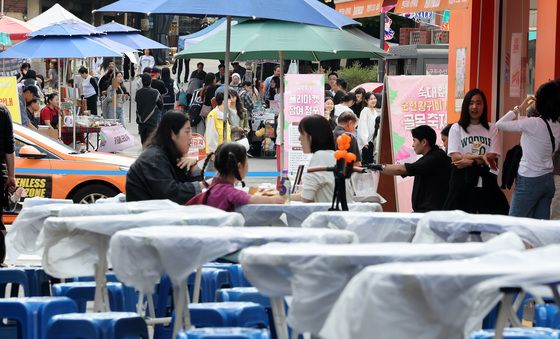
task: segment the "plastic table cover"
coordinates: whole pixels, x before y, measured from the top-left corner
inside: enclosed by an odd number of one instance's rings
[[[556,220],[543,220],[497,215],[492,215],[470,214],[460,211],[433,211],[425,214],[423,218],[419,221],[416,234],[412,242],[419,243],[458,242],[464,242],[468,240],[471,232],[481,232],[484,237],[485,233],[498,234],[510,231],[515,233],[521,237],[526,243],[532,247],[537,247],[560,243],[560,221]]]
[[[225,227],[216,228],[200,226],[185,228],[170,226],[131,229],[118,232],[112,238],[110,242],[110,258],[113,264],[113,269],[118,279],[127,285],[134,287],[142,293],[152,293],[154,287],[164,272],[168,274],[174,285],[178,286],[187,279],[188,275],[195,269],[212,260],[237,251],[245,247],[264,244],[270,242],[352,243],[357,240],[354,233],[347,231],[320,229],[309,229],[282,227],[245,227],[241,228]]]
[[[230,213],[210,207],[198,205],[200,206],[183,206],[179,208],[165,211],[160,210],[137,214],[125,215],[84,216],[76,217],[51,217],[46,220],[43,231],[40,236],[44,236],[44,250],[42,260],[43,267],[48,274],[58,278],[67,278],[94,274],[94,265],[98,263],[100,258],[107,255],[108,244],[111,236],[118,231],[133,228],[157,225],[197,225],[220,226],[241,226],[245,223],[243,217],[237,213]]]
[[[417,223],[421,218],[423,214],[419,213],[406,213],[384,212],[369,213],[365,212],[335,212],[316,212],[312,214],[303,222],[302,227],[317,227],[322,228],[326,227],[330,228],[348,230],[355,232],[359,239],[360,243],[395,242],[411,242],[416,230]]]
[[[479,256],[495,251],[511,249],[521,250],[525,248],[520,238],[512,233],[506,233],[486,243],[452,244],[421,244],[399,243],[367,244],[336,245],[308,244],[272,244],[244,249],[241,253],[240,258],[246,276],[260,292],[270,297],[293,295],[289,311],[288,319],[289,325],[301,333],[305,332],[318,333],[333,305],[350,279],[360,271],[364,266],[395,262],[433,261],[468,258]]]
[[[370,338],[373,332],[378,338],[459,339],[467,338],[469,333],[478,328],[484,316],[498,301],[500,297],[488,298],[477,290],[477,285],[492,279],[523,274],[555,272],[559,271],[560,245],[553,245],[524,251],[502,251],[471,259],[413,263],[393,263],[366,267],[350,281],[332,309],[320,334],[325,339]]]
[[[36,254],[40,255],[43,247],[42,241],[38,241],[39,235],[43,228],[45,220],[49,217],[54,216],[88,216],[101,215],[134,214],[155,210],[160,210],[176,208],[181,208],[181,206],[169,200],[154,200],[124,203],[108,203],[100,205],[94,204],[72,204],[71,200],[35,198],[24,200],[24,207],[14,222],[12,227],[6,236],[7,254],[8,261],[14,262],[18,258],[19,254]],[[48,201],[54,202],[51,204],[46,204]]]
[[[303,221],[313,212],[326,211],[331,207],[331,203],[305,203],[293,202],[290,204],[250,204],[239,207],[236,211],[242,214],[246,221],[246,226],[281,226],[286,224],[280,219],[285,213],[287,221],[289,227],[297,227],[301,226]],[[353,203],[349,205],[350,211],[377,212],[383,211],[381,205],[377,203]]]

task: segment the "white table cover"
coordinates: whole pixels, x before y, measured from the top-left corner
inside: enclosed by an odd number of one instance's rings
[[[456,242],[464,242],[468,240],[470,232],[477,232],[494,234],[498,234],[510,231],[515,233],[521,237],[526,243],[533,247],[537,247],[560,243],[560,220],[543,220],[497,215],[490,215],[470,214],[460,211],[433,211],[425,214],[423,218],[419,221],[416,234],[412,242],[419,243]]]
[[[59,278],[67,278],[86,275],[92,275],[94,271],[94,264],[98,263],[100,257],[107,255],[108,242],[113,234],[121,230],[133,228],[157,225],[198,225],[221,226],[241,226],[245,223],[243,217],[237,213],[230,213],[207,206],[197,205],[199,206],[183,206],[177,209],[149,212],[137,214],[70,217],[51,217],[47,219],[42,234],[44,238],[44,249],[42,261],[45,272]]]
[[[475,286],[491,279],[522,274],[558,271],[560,258],[560,245],[553,245],[524,251],[506,251],[493,253],[472,259],[414,263],[394,263],[366,267],[350,281],[332,309],[320,334],[323,339],[369,339],[374,332],[378,338],[455,339],[467,338],[469,333],[477,328],[485,315],[497,302],[500,298],[484,298],[487,294],[480,295]]]
[[[312,214],[303,222],[302,227],[328,228],[348,230],[356,233],[361,243],[394,242],[411,242],[416,230],[417,223],[422,217],[423,213],[406,213],[384,212],[369,213],[365,212],[316,212]]]
[[[49,217],[56,216],[64,217],[77,216],[114,215],[119,214],[135,214],[155,210],[161,210],[177,208],[183,207],[169,200],[154,200],[124,203],[88,204],[72,204],[71,200],[36,198],[24,200],[24,207],[14,222],[12,227],[6,237],[7,253],[7,257],[10,262],[14,262],[18,258],[19,254],[41,254],[43,246],[42,241],[39,241],[39,235],[43,228],[45,220]],[[48,200],[54,204],[47,204]]]
[[[290,325],[301,333],[308,332],[317,334],[322,327],[330,310],[349,280],[365,266],[394,262],[435,261],[476,257],[495,251],[511,249],[524,250],[524,245],[520,238],[512,233],[507,233],[486,243],[450,244],[421,244],[399,243],[333,245],[315,244],[272,244],[244,249],[241,253],[240,258],[245,274],[251,283],[263,294],[272,297],[292,295],[293,299],[289,310],[288,321]]]
[[[127,285],[131,286],[144,293],[152,293],[154,287],[165,271],[176,286],[186,281],[188,276],[193,270],[210,261],[248,246],[260,245],[270,242],[351,243],[357,240],[354,233],[346,231],[322,229],[309,229],[282,227],[255,227],[245,228],[224,227],[216,228],[200,226],[185,228],[170,226],[161,226],[132,229],[115,233],[110,242],[110,258],[113,265],[113,269],[118,279]]]
[[[307,203],[293,202],[290,204],[250,204],[239,207],[236,211],[242,214],[246,221],[246,226],[277,226],[286,225],[280,218],[285,214],[287,221],[289,227],[299,227],[306,218],[313,212],[326,211],[331,207],[331,203]],[[377,203],[353,203],[349,205],[350,211],[377,212],[383,211],[381,205]]]

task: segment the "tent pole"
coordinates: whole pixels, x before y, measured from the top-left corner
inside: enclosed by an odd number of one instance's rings
[[[283,172],[285,168],[284,149],[284,129],[285,125],[284,106],[284,90],[285,92],[284,83],[284,52],[279,50],[279,58],[281,70],[280,75],[280,105],[279,119],[278,119],[280,126],[279,130],[281,135],[276,137],[281,139],[281,141],[279,150],[280,154],[276,156],[280,158],[280,171]]]
[[[59,57],[57,60],[57,68],[58,66],[57,75],[58,91],[59,101],[61,102],[62,95],[61,94],[61,76],[60,72],[61,68],[61,60]],[[62,122],[60,118],[59,120],[58,129],[59,139],[61,139],[62,126]]]
[[[132,60],[130,60],[129,73],[129,110],[128,119],[130,124],[133,121],[131,120],[132,114],[132,84],[134,80],[134,78],[132,75],[133,65]],[[125,128],[126,130],[126,126],[124,126]]]
[[[227,142],[227,129],[229,114],[229,103],[228,105],[229,97],[229,72],[230,60],[230,56],[231,24],[231,16],[227,16],[226,21],[226,44],[225,63],[224,96],[224,103],[223,134],[223,142]]]

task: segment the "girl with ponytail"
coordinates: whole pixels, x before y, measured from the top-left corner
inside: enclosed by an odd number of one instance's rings
[[[225,143],[218,146],[214,155],[214,163],[217,173],[207,191],[197,195],[190,200],[186,205],[206,205],[218,208],[229,212],[234,211],[237,207],[248,204],[283,204],[286,198],[279,196],[275,196],[251,195],[241,190],[235,188],[234,185],[239,181],[245,186],[243,180],[248,172],[248,162],[245,147],[237,143]],[[210,158],[213,154],[209,154],[203,168],[203,173]]]

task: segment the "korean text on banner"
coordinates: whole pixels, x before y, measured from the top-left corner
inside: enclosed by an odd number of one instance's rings
[[[396,3],[395,13],[406,13],[415,12],[434,11],[438,11],[460,9],[466,9],[469,7],[471,0],[398,0],[397,5]]]
[[[340,2],[336,3],[336,10],[341,13],[352,18],[358,18],[371,17],[380,15],[382,10],[383,0],[352,0],[354,1]]]
[[[21,123],[21,114],[19,104],[19,98],[17,88],[17,82],[15,77],[0,77],[0,103],[4,104],[8,109],[10,113],[12,121],[19,124]]]
[[[304,154],[299,139],[298,124],[306,116],[312,114],[324,114],[324,78],[322,74],[286,74],[285,79],[284,110],[285,115],[284,136],[284,156],[287,161],[288,168],[287,169],[290,176],[295,176],[299,165],[307,165],[310,159],[311,154]]]
[[[389,108],[389,119],[391,135],[392,156],[395,163],[408,163],[415,162],[419,156],[413,151],[411,130],[420,125],[427,125],[431,127],[437,132],[438,138],[437,144],[443,147],[440,137],[440,131],[447,125],[448,75],[438,75],[436,76],[389,76],[387,81]],[[395,177],[397,207],[399,212],[412,212],[411,197],[414,177]]]

